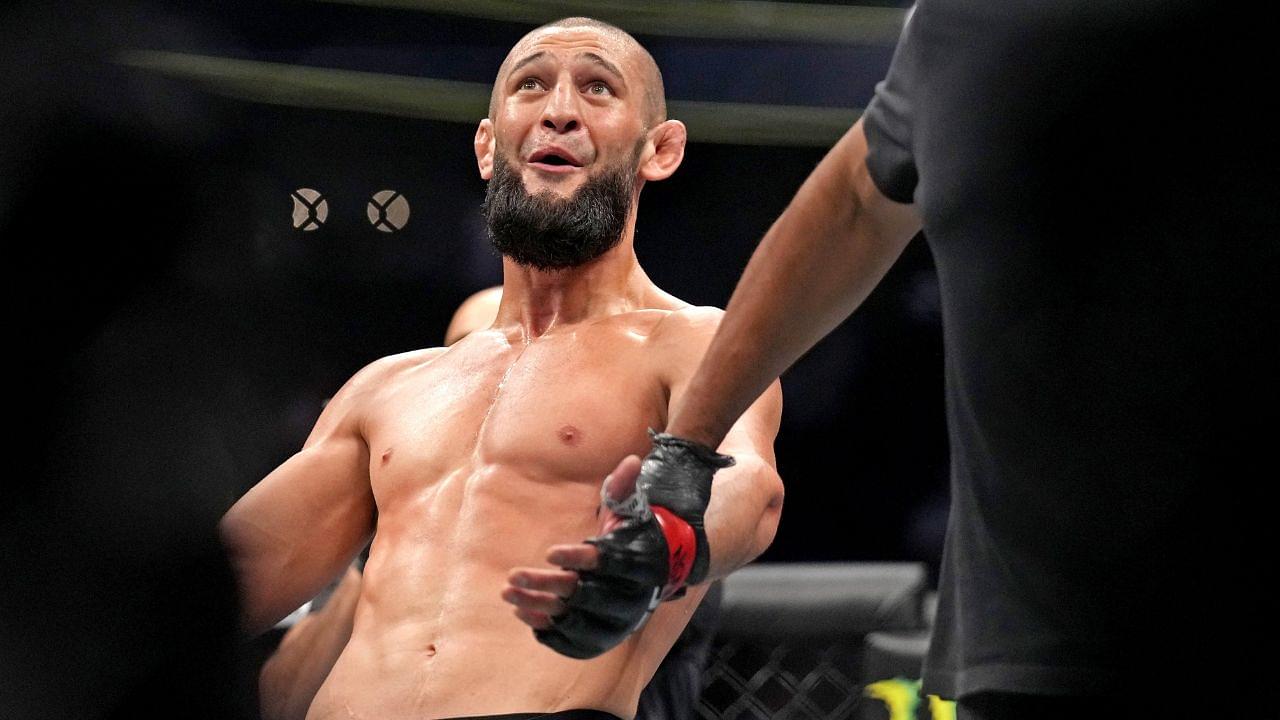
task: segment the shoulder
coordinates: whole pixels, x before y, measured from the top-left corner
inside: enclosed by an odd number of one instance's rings
[[[433,348],[392,355],[376,360],[363,367],[347,380],[337,392],[327,401],[304,447],[360,435],[369,409],[377,406],[377,400],[384,389],[393,386],[396,379],[411,369],[429,363],[444,352],[444,348]]]
[[[429,364],[448,350],[444,346],[411,351],[385,356],[366,365],[354,374],[342,387],[331,402],[342,400],[349,402],[359,401],[367,398],[409,372]]]
[[[370,363],[360,370],[353,378],[360,377],[366,382],[384,381],[393,379],[402,374],[431,363],[448,351],[448,347],[433,347],[404,352],[383,357]]]
[[[682,388],[689,381],[701,362],[725,314],[725,310],[710,306],[686,306],[668,312],[651,334],[650,340],[653,344],[650,355],[658,364],[660,374],[671,388]],[[781,409],[781,384],[776,378],[764,392],[753,406],[752,410],[759,410],[776,421]]]
[[[665,313],[652,332],[651,339],[658,343],[674,343],[679,344],[692,342],[700,339],[704,344],[709,341],[717,329],[724,314],[722,309],[710,306],[698,306],[688,305]]]
[[[324,441],[328,438],[347,436],[362,433],[371,408],[377,408],[383,393],[394,388],[398,380],[419,367],[425,366],[445,352],[446,348],[432,348],[391,355],[373,361],[356,372],[326,403],[306,445]]]
[[[690,305],[663,312],[646,341],[646,356],[665,385],[670,388],[680,386],[692,375],[715,334],[724,312],[717,308]]]

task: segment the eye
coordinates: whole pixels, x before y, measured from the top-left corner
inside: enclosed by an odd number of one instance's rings
[[[602,81],[594,81],[587,86],[586,91],[588,94],[595,95],[607,95],[612,93],[611,89],[607,84]]]
[[[528,77],[521,81],[517,87],[518,90],[532,90],[536,89],[540,86],[538,80],[532,77]]]

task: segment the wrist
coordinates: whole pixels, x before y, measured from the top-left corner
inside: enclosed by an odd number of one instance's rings
[[[668,432],[657,432],[649,430],[651,440],[655,448],[663,448],[678,452],[712,472],[733,465],[735,461],[732,456],[721,454],[716,451],[713,446],[696,439]]]
[[[693,526],[666,508],[659,506],[653,506],[652,511],[666,541],[668,568],[668,577],[661,591],[661,598],[665,600],[670,598],[680,591],[691,579],[691,575],[694,571],[700,548],[697,532]]]
[[[674,416],[664,430],[663,434],[687,440],[709,448],[716,448],[723,439],[724,432],[718,432],[712,424],[697,422],[691,418],[687,419],[681,416]]]

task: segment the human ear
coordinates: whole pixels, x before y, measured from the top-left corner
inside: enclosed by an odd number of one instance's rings
[[[495,138],[491,119],[486,118],[481,120],[477,129],[474,142],[474,148],[480,177],[486,181],[492,179]]]
[[[665,179],[674,173],[682,161],[687,140],[687,131],[685,125],[677,120],[667,120],[649,131],[649,140],[652,144],[653,153],[640,164],[639,176],[646,181],[656,181]]]

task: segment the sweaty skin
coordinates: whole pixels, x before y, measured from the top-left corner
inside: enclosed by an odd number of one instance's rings
[[[691,335],[672,331],[688,322],[657,309],[628,311],[551,331],[527,345],[516,331],[497,329],[475,332],[447,350],[420,351],[381,360],[360,373],[330,403],[304,453],[345,446],[346,463],[366,463],[369,488],[379,510],[378,531],[369,556],[351,639],[313,702],[308,717],[425,718],[595,707],[630,717],[639,694],[702,597],[706,586],[693,587],[685,599],[664,605],[645,628],[615,650],[587,663],[563,658],[538,643],[498,595],[512,567],[541,566],[546,548],[595,534],[600,480],[613,469],[612,459],[648,449],[647,428],[665,424],[669,383],[665,365]],[[247,514],[274,481],[296,483],[288,463],[241,501]],[[710,311],[687,308],[677,315],[702,316]],[[274,616],[287,613],[290,602],[278,606]],[[342,560],[360,548],[353,542]]]
[[[360,571],[351,566],[346,572],[330,599],[321,609],[312,611],[289,629],[274,652],[263,665],[259,674],[260,714],[264,720],[303,720],[317,692],[350,639],[362,576]],[[454,313],[445,335],[444,345],[451,345],[475,330],[491,326],[497,314],[502,288],[498,286],[480,291],[467,298]]]
[[[643,62],[623,39],[596,27],[552,27],[533,32],[512,51],[513,62],[542,53],[522,68],[533,80],[499,75],[494,119],[482,121],[475,145],[482,178],[491,178],[496,146],[515,164],[530,192],[549,191],[569,196],[595,167],[634,156],[637,135],[645,136],[630,215],[621,243],[595,260],[568,270],[542,273],[504,259],[504,291],[493,327],[472,333],[451,347],[415,351],[378,360],[356,374],[329,402],[302,450],[257,485],[225,515],[221,528],[240,581],[245,629],[262,632],[336,578],[373,535],[350,639],[312,704],[307,718],[421,719],[588,708],[633,717],[638,696],[706,591],[694,586],[685,598],[662,605],[645,627],[612,650],[587,662],[563,657],[536,642],[527,624],[529,608],[512,609],[502,597],[514,568],[546,568],[548,549],[597,534],[601,482],[622,457],[648,452],[647,428],[662,429],[718,325],[720,310],[691,307],[657,288],[640,269],[634,253],[635,204],[645,181],[665,179],[678,167],[684,148],[684,126],[670,120],[648,128],[644,120]],[[715,578],[759,555],[773,538],[783,497],[772,450],[782,403],[775,383],[730,431],[720,450],[736,455],[739,465],[718,475],[707,519]],[[582,167],[544,169],[528,154],[551,143],[575,155]],[[617,94],[600,84],[620,70]]]
[[[309,718],[344,717],[347,709],[375,708],[380,716],[458,715],[597,706],[624,717],[702,593],[655,621],[634,646],[589,665],[559,657],[537,643],[498,596],[512,567],[540,564],[546,547],[594,534],[600,481],[612,468],[612,458],[645,450],[645,428],[664,422],[665,406],[656,358],[643,351],[663,314],[643,311],[621,314],[562,334],[551,332],[529,346],[499,330],[473,333],[448,351],[416,353],[394,362],[363,410],[371,455],[370,480],[380,511],[378,532],[365,572],[365,585],[352,638],[315,700]],[[626,401],[624,388],[648,388],[648,402]],[[392,703],[402,687],[408,696]]]

